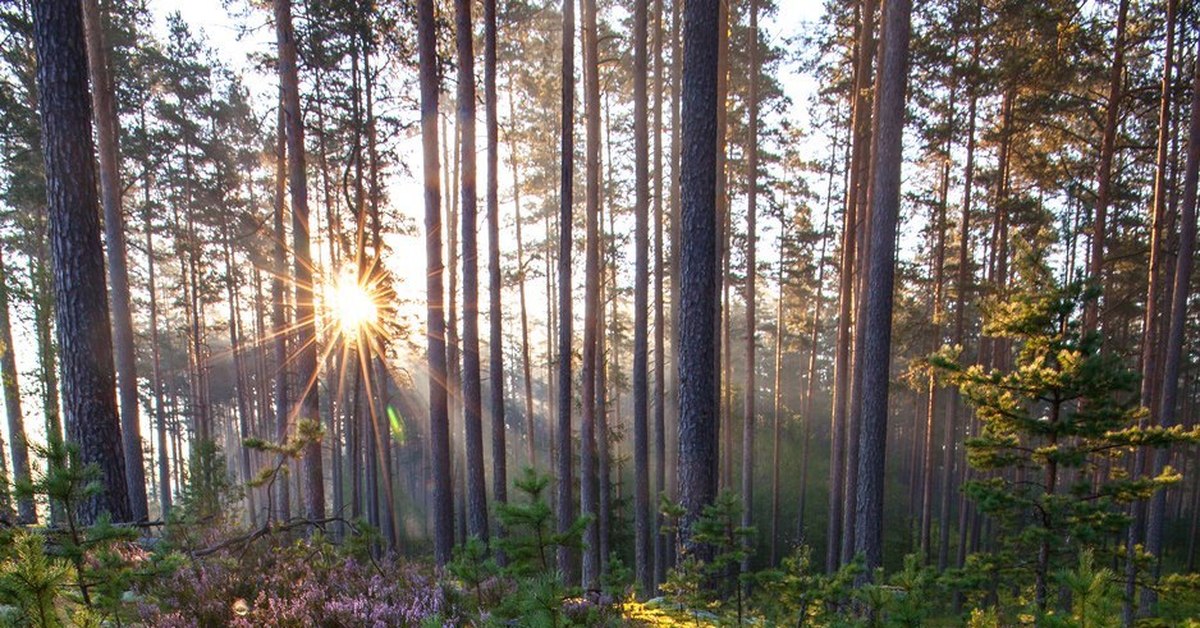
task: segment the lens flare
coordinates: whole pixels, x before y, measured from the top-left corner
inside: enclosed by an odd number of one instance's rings
[[[330,308],[342,334],[348,338],[353,338],[378,323],[379,305],[370,285],[360,282],[354,273],[343,273],[334,287]]]

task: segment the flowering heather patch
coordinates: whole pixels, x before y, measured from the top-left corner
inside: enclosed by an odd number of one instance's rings
[[[240,557],[212,557],[188,562],[168,578],[147,588],[141,610],[142,619],[149,625],[173,627],[226,625],[231,626],[275,626],[284,627],[337,626],[374,627],[417,626],[443,609],[442,589],[433,577],[416,565],[393,559],[362,563],[334,552],[327,544],[302,541],[290,547],[279,547]]]

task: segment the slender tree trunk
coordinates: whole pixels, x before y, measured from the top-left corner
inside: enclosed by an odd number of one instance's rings
[[[784,336],[786,332],[784,294],[785,282],[784,278],[787,258],[784,248],[787,235],[787,217],[781,214],[779,246],[780,255],[777,273],[778,288],[775,314],[776,322],[774,349],[774,379],[772,387],[773,407],[772,430],[772,470],[771,493],[770,534],[770,556],[769,564],[772,569],[779,565],[780,507],[780,489],[782,398],[782,375]],[[803,484],[800,488],[801,495],[805,490]]]
[[[891,0],[886,5],[883,16],[883,47],[876,86],[877,102],[872,163],[870,241],[867,268],[869,290],[865,296],[866,335],[861,339],[863,364],[861,432],[857,494],[855,552],[865,554],[867,574],[882,564],[883,504],[888,393],[896,238],[900,198],[900,177],[911,10],[910,0]]]
[[[12,479],[17,483],[27,482],[31,479],[28,446],[21,403],[19,379],[13,347],[13,338],[9,307],[9,287],[8,272],[4,264],[2,247],[0,247],[0,375],[2,381],[13,471]],[[35,505],[31,495],[17,499],[17,522],[26,525],[34,524],[37,520]]]
[[[1161,426],[1169,428],[1179,423],[1177,411],[1184,344],[1188,315],[1188,307],[1196,241],[1196,215],[1198,170],[1200,170],[1200,64],[1194,75],[1188,136],[1187,158],[1184,176],[1184,193],[1179,229],[1178,253],[1175,262],[1174,280],[1166,339],[1166,351],[1162,366],[1162,384],[1157,415]],[[1158,578],[1161,568],[1166,511],[1166,493],[1160,490],[1151,499],[1147,518],[1146,551],[1155,556],[1154,579]],[[1165,448],[1155,451],[1152,476],[1160,476],[1169,462],[1170,450]],[[1157,594],[1152,588],[1148,588],[1150,604],[1156,601]]]
[[[586,132],[586,196],[585,221],[586,237],[585,260],[584,333],[581,370],[580,485],[581,513],[592,520],[585,528],[583,536],[582,584],[587,590],[598,586],[600,564],[598,527],[595,520],[598,516],[595,435],[597,350],[598,321],[601,311],[599,299],[600,267],[599,221],[600,205],[600,121],[600,103],[596,5],[594,0],[581,0]]]
[[[1089,264],[1089,275],[1098,285],[1103,283],[1104,257],[1107,234],[1107,215],[1112,193],[1112,166],[1119,127],[1124,69],[1125,37],[1129,0],[1119,0],[1114,45],[1114,53],[1109,78],[1109,88],[1104,127],[1097,170],[1097,190]],[[1084,330],[1093,331],[1099,326],[1099,300],[1092,300],[1084,308]]]
[[[463,350],[462,385],[463,389],[466,457],[466,487],[468,535],[487,541],[488,536],[486,482],[484,470],[482,427],[482,401],[478,328],[478,278],[475,119],[475,86],[471,4],[466,0],[455,0],[456,43],[458,60],[458,123],[461,147],[461,167],[460,178],[463,262]]]
[[[101,490],[78,503],[76,515],[82,523],[89,524],[105,511],[116,521],[130,521],[133,514],[130,506],[116,399],[112,341],[99,222],[100,212],[93,149],[83,18],[79,3],[66,0],[47,0],[33,3],[33,36],[37,61],[37,84],[53,265],[56,332],[62,357],[63,395],[68,441],[78,446],[80,463],[99,467]]]
[[[952,162],[951,152],[955,129],[955,111],[957,84],[951,84],[946,120],[947,130],[943,151],[943,163],[936,215],[933,227],[936,231],[932,274],[934,284],[931,304],[933,329],[931,350],[938,350],[942,341],[943,300],[947,221],[946,217]],[[922,553],[928,561],[931,556],[932,518],[934,483],[934,435],[936,422],[936,410],[939,400],[935,375],[931,369],[928,379],[926,417],[922,446],[923,458],[921,466],[920,523],[919,542]],[[968,234],[965,229],[962,233],[964,253]],[[957,58],[957,43],[956,39],[953,58]]]
[[[273,278],[271,283],[273,360],[275,365],[274,400],[275,438],[278,444],[286,443],[290,433],[289,390],[287,340],[290,331],[284,304],[284,279],[287,275],[286,251],[285,247],[286,237],[284,226],[287,158],[285,116],[281,100],[278,113],[275,153],[276,162],[274,204]],[[273,479],[276,491],[274,508],[280,520],[285,521],[291,517],[289,482],[287,476]]]
[[[954,346],[963,347],[965,340],[965,313],[967,292],[973,279],[970,267],[970,223],[974,190],[977,108],[978,96],[972,86],[969,93],[966,154],[965,159],[963,193],[961,207],[954,327],[952,342]],[[954,492],[954,471],[959,415],[962,405],[957,399],[948,395],[948,412],[943,437],[941,487],[939,510],[939,537],[937,559],[938,570],[944,570],[948,564],[950,531],[951,505]],[[972,72],[977,68],[981,49],[981,34],[975,32],[971,62]]]
[[[149,198],[150,190],[147,180],[144,190],[145,198],[143,203],[146,254],[147,258],[147,287],[149,295],[149,319],[153,376],[152,382],[154,405],[154,417],[156,426],[159,452],[158,465],[161,517],[164,521],[169,517],[172,506],[172,498],[168,455],[166,413],[164,406],[158,315],[159,308],[157,299],[156,260],[153,235],[154,231],[151,206]]]
[[[846,520],[851,516],[845,509],[849,484],[847,474],[849,468],[847,451],[854,445],[849,442],[848,428],[849,416],[848,410],[851,364],[851,341],[857,242],[861,212],[858,190],[863,180],[862,172],[869,153],[870,118],[868,92],[872,63],[870,54],[875,6],[874,0],[862,0],[859,7],[855,49],[854,92],[851,127],[852,131],[850,184],[846,191],[846,207],[844,214],[838,321],[834,371],[834,386],[831,417],[831,446],[829,510],[826,563],[827,571],[834,571],[842,562],[841,550],[845,543]]]
[[[1162,268],[1166,233],[1167,160],[1170,139],[1171,113],[1177,0],[1167,0],[1167,28],[1162,75],[1153,199],[1150,214],[1150,251],[1146,298],[1141,341],[1141,380],[1140,401],[1141,407],[1158,409],[1154,403],[1163,385],[1158,360],[1160,304],[1164,287]],[[1144,539],[1146,534],[1146,510],[1144,502],[1131,505],[1133,516],[1128,530],[1126,544],[1125,602],[1122,617],[1126,626],[1131,626],[1134,618],[1134,595],[1136,591],[1136,564],[1134,555],[1138,541]],[[1146,463],[1144,448],[1138,448],[1134,455],[1133,471],[1136,475],[1144,470]],[[1153,593],[1143,589],[1138,613],[1146,613],[1153,602]],[[1145,427],[1150,419],[1146,417],[1141,422]]]
[[[280,74],[287,144],[289,183],[292,205],[292,230],[294,262],[294,280],[296,284],[297,358],[296,362],[304,388],[302,392],[298,416],[304,420],[319,420],[317,353],[313,301],[313,280],[309,249],[307,188],[304,149],[304,131],[299,98],[295,37],[293,32],[290,0],[275,0],[276,23]],[[303,462],[305,485],[305,514],[314,520],[324,518],[325,512],[321,442],[315,439],[305,446]]]
[[[521,210],[520,183],[517,153],[517,143],[510,138],[510,163],[512,171],[512,183],[517,252],[519,302],[521,325],[521,342],[526,428],[528,467],[537,469],[536,436],[536,420],[534,412],[534,400],[532,384],[532,375],[531,352],[529,344],[529,326],[526,293],[526,265],[523,236],[523,223]],[[510,74],[508,78],[508,95],[510,115],[516,117],[516,110],[513,103],[513,86]],[[547,290],[547,302],[553,301],[552,293]]]
[[[719,0],[690,0],[683,9],[683,79],[681,95],[682,147],[680,179],[681,194],[680,257],[680,292],[677,367],[680,405],[678,479],[680,501],[685,513],[680,525],[685,547],[692,548],[692,526],[715,497],[718,476],[712,462],[718,458],[718,427],[717,418],[719,379],[717,348],[719,279],[718,272],[717,186],[718,106],[718,60],[721,36]],[[703,556],[705,548],[695,547]]]
[[[575,18],[573,0],[563,0],[562,9],[563,18],[561,62],[562,66],[560,173],[560,197],[558,263],[558,315],[557,450],[557,532],[563,534],[571,528],[575,519],[573,500],[571,408],[573,404],[571,385],[572,333],[572,285],[571,274],[573,207],[574,149],[574,42]],[[557,550],[557,566],[567,585],[576,583],[576,553],[566,546],[559,546]]]
[[[488,173],[486,196],[488,216],[490,300],[489,313],[490,333],[489,350],[490,396],[492,430],[493,496],[498,504],[507,502],[507,489],[504,392],[503,340],[502,331],[501,288],[498,182],[499,165],[496,74],[496,0],[483,0],[485,30],[485,95]]]
[[[110,301],[112,314],[114,350],[117,373],[123,451],[126,463],[125,470],[132,517],[137,521],[145,521],[148,517],[145,478],[141,445],[134,336],[130,306],[130,295],[121,194],[120,165],[118,153],[119,123],[113,101],[113,87],[109,74],[98,0],[83,0],[83,6],[89,73],[92,85],[91,99],[96,128],[101,198],[104,211],[105,242],[107,246],[108,273],[111,287]]]
[[[252,437],[249,429],[245,372],[241,350],[241,335],[238,322],[234,260],[230,235],[227,225],[224,229],[225,242],[223,246],[226,270],[226,294],[229,316],[230,351],[234,362],[234,393],[239,439],[237,445],[240,467],[241,482],[246,485],[245,492],[246,505],[251,527],[257,529],[257,509],[254,490],[249,484],[252,479],[249,448],[242,443],[244,439]]]
[[[745,307],[746,311],[746,338],[745,342],[746,364],[743,417],[741,486],[742,498],[742,526],[748,528],[753,525],[754,447],[757,387],[756,380],[756,322],[757,250],[758,136],[759,117],[758,104],[758,46],[758,0],[750,0],[749,97],[748,101],[749,117],[747,168],[747,214]],[[742,574],[749,573],[753,546],[748,536],[744,541],[746,555],[741,564]]]
[[[647,0],[636,0],[634,8],[633,40],[634,50],[634,142],[635,164],[635,224],[634,339],[632,376],[633,396],[634,506],[635,581],[644,595],[649,595],[653,589],[651,567],[648,425],[648,356],[649,210],[649,137],[647,125],[647,101],[648,63],[647,56],[648,14]]]
[[[653,101],[653,170],[654,262],[654,400],[653,405],[655,437],[655,492],[650,494],[649,428],[646,433],[647,447],[645,471],[647,486],[647,532],[649,547],[642,550],[652,552],[646,555],[646,577],[638,576],[646,595],[653,595],[661,539],[658,528],[656,500],[663,489],[665,448],[666,389],[664,275],[664,226],[665,220],[663,198],[663,98],[665,73],[663,61],[663,26],[664,0],[653,0],[653,24],[652,39],[655,74]],[[636,464],[636,428],[635,424],[635,471],[642,466]],[[637,507],[635,494],[635,521]]]

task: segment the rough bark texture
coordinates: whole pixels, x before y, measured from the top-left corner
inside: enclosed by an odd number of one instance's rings
[[[911,10],[910,0],[888,0],[883,17],[883,46],[877,83],[877,114],[874,126],[875,148],[872,161],[870,246],[867,268],[870,289],[865,296],[866,332],[862,339],[861,357],[863,361],[861,433],[859,444],[855,551],[864,554],[868,573],[882,564],[884,462],[888,411],[888,394],[896,235],[900,198],[900,177]]]
[[[1180,216],[1178,248],[1175,262],[1174,279],[1166,338],[1166,351],[1162,366],[1162,384],[1157,414],[1161,427],[1171,427],[1178,423],[1177,405],[1179,400],[1180,376],[1181,371],[1196,240],[1197,179],[1200,168],[1200,66],[1198,64],[1193,83],[1184,183],[1184,195]],[[1166,490],[1154,493],[1149,505],[1145,548],[1155,557],[1154,578],[1158,577],[1161,564],[1166,513]],[[1155,452],[1152,475],[1157,476],[1163,472],[1170,458],[1170,450],[1163,448]],[[1152,588],[1150,600],[1157,598]]]
[[[559,533],[568,532],[574,521],[572,469],[571,388],[572,324],[572,288],[571,273],[574,155],[574,40],[575,18],[573,0],[563,0],[562,54],[561,133],[560,157],[561,161],[558,266],[558,320],[557,443],[557,529]],[[577,582],[574,573],[575,553],[570,547],[560,546],[557,550],[557,567],[568,585]]]
[[[46,0],[33,3],[33,31],[37,62],[37,85],[40,107],[55,303],[55,319],[60,361],[67,440],[79,448],[79,462],[99,467],[102,490],[77,505],[76,517],[87,525],[105,511],[117,522],[131,521],[117,404],[111,333],[99,219],[100,213],[93,149],[83,18],[80,3],[69,0]]]
[[[145,478],[140,431],[136,357],[130,302],[129,280],[126,259],[125,225],[121,199],[120,163],[118,156],[119,123],[114,104],[112,83],[109,74],[98,0],[82,0],[93,110],[96,128],[101,198],[103,209],[115,357],[117,373],[123,451],[126,463],[126,477],[132,517],[139,522],[148,518]]]
[[[874,0],[863,0],[860,7],[854,72],[855,98],[852,111],[851,171],[845,201],[839,286],[839,311],[834,362],[834,385],[831,416],[831,451],[829,491],[829,524],[827,528],[826,569],[832,571],[841,563],[847,486],[848,410],[851,358],[850,354],[854,274],[856,259],[859,204],[857,191],[867,151],[865,144],[869,135],[868,81],[871,65],[870,55],[864,53],[864,39],[870,39],[863,31],[872,28],[872,17],[875,5]]]
[[[318,372],[308,220],[309,216],[305,164],[304,131],[299,99],[295,36],[293,31],[290,0],[275,0],[275,11],[280,74],[287,146],[288,177],[292,207],[293,268],[295,287],[297,334],[297,368],[304,387],[297,416],[301,419],[319,421],[319,409],[317,383]],[[305,445],[303,457],[305,513],[313,520],[325,517],[324,485],[321,442],[315,441]]]
[[[581,367],[580,486],[581,515],[591,515],[592,521],[585,527],[583,539],[582,583],[585,588],[595,588],[600,574],[599,531],[595,521],[598,517],[598,488],[596,478],[596,375],[599,359],[597,349],[601,309],[600,296],[600,166],[601,148],[600,127],[601,123],[596,4],[595,0],[582,0],[582,33],[584,77],[586,152],[585,226],[586,232],[585,259],[584,330]]]
[[[498,503],[506,502],[507,479],[506,464],[503,346],[501,296],[501,285],[498,183],[498,169],[499,165],[496,72],[496,29],[496,0],[483,0],[485,28],[485,96],[488,175],[486,195],[489,248],[489,313],[490,335],[489,347],[490,405],[492,430],[493,496]]]
[[[476,119],[471,3],[467,0],[455,0],[456,41],[458,60],[458,122],[461,146],[460,176],[463,284],[462,384],[465,426],[467,522],[468,535],[486,540],[488,536],[486,494],[482,430],[482,395],[481,388],[478,321],[479,307],[478,269],[475,123]]]
[[[430,403],[430,431],[433,480],[433,519],[435,558],[438,565],[443,566],[452,558],[453,536],[453,502],[451,477],[445,333],[442,248],[437,117],[439,98],[436,49],[437,37],[433,0],[420,0],[417,5],[421,101],[421,116],[425,201],[427,324],[426,332],[429,369]]]
[[[719,293],[716,196],[717,88],[719,0],[690,0],[683,9],[683,69],[681,98],[682,146],[680,180],[681,193],[680,290],[677,366],[679,382],[679,444],[678,475],[679,499],[685,511],[681,532],[689,546],[692,526],[715,495],[717,483],[717,421],[719,378],[716,349]]]
[[[652,591],[650,525],[648,421],[649,402],[648,367],[649,212],[649,138],[647,124],[647,104],[648,63],[647,58],[648,13],[647,0],[636,0],[634,8],[633,43],[634,47],[634,142],[635,164],[635,229],[634,336],[632,384],[633,395],[634,525],[635,579],[644,595]]]

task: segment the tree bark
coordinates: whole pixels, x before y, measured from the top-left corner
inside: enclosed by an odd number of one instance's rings
[[[1124,69],[1125,37],[1129,0],[1119,0],[1114,45],[1114,54],[1109,77],[1109,90],[1097,172],[1096,201],[1088,271],[1092,281],[1099,285],[1103,285],[1104,257],[1107,234],[1107,215],[1112,193],[1112,166],[1119,123]],[[1099,300],[1092,300],[1086,304],[1084,312],[1084,331],[1095,331],[1099,324]]]
[[[647,0],[636,0],[634,8],[633,38],[634,52],[634,142],[635,164],[635,225],[634,336],[632,381],[633,393],[634,509],[635,580],[644,596],[652,592],[652,580],[650,524],[648,425],[648,350],[649,218],[649,137],[647,125],[647,105],[648,61],[647,56],[648,14]]]
[[[54,282],[55,318],[62,373],[63,397],[68,441],[79,448],[79,462],[99,467],[101,491],[77,504],[76,516],[87,525],[105,511],[118,523],[132,520],[116,399],[112,340],[99,221],[100,212],[93,149],[83,18],[79,3],[66,0],[45,0],[33,3],[33,31],[37,62],[37,86],[40,108]]]
[[[883,47],[876,86],[877,102],[872,161],[870,241],[867,268],[869,290],[865,296],[866,333],[861,340],[863,362],[861,436],[859,444],[855,551],[865,555],[867,574],[882,564],[883,503],[888,394],[897,222],[900,200],[900,177],[911,11],[910,0],[890,0],[885,7],[883,18]]]
[[[280,75],[287,144],[288,177],[292,204],[292,230],[294,262],[293,277],[295,282],[297,333],[297,367],[304,386],[297,416],[309,420],[319,420],[317,352],[313,303],[312,271],[308,230],[309,215],[305,163],[304,131],[299,97],[295,35],[292,29],[291,0],[275,0],[277,39]],[[321,442],[316,440],[305,445],[303,463],[305,486],[305,514],[314,520],[325,517],[324,486]]]
[[[126,463],[125,471],[132,517],[137,521],[145,521],[148,517],[145,479],[140,431],[136,365],[125,238],[125,226],[121,200],[120,164],[118,156],[119,123],[113,100],[113,87],[109,74],[98,0],[83,0],[84,25],[90,78],[92,87],[91,95],[96,131],[101,199],[104,212],[104,225],[110,293],[115,361],[117,373],[123,451]]]
[[[493,496],[497,503],[505,503],[507,486],[506,458],[507,454],[504,397],[504,378],[502,321],[498,181],[499,168],[496,69],[496,43],[497,31],[496,0],[483,0],[485,30],[485,95],[488,174],[486,195],[489,248],[489,318],[490,328],[489,355],[490,397],[492,430]]]
[[[562,7],[563,20],[561,61],[562,72],[560,158],[561,165],[558,253],[558,314],[557,451],[557,531],[561,534],[567,532],[575,522],[572,473],[572,441],[571,408],[573,404],[571,385],[572,335],[572,289],[571,272],[573,208],[574,148],[574,43],[575,17],[573,0],[563,0]],[[558,569],[567,584],[576,584],[575,570],[576,552],[566,546],[558,546],[556,559]]]
[[[1171,427],[1179,423],[1177,410],[1190,291],[1196,242],[1197,188],[1198,171],[1200,167],[1200,66],[1198,64],[1193,83],[1184,183],[1184,194],[1180,217],[1179,236],[1166,339],[1166,351],[1162,366],[1162,383],[1157,414],[1162,427]],[[1151,499],[1148,511],[1145,548],[1155,558],[1153,576],[1157,581],[1161,568],[1166,511],[1166,492],[1159,490]],[[1155,452],[1152,475],[1156,477],[1163,472],[1169,460],[1171,450],[1163,448]],[[1148,587],[1150,597],[1145,599],[1152,604],[1157,599],[1157,592]]]
[[[678,479],[680,502],[685,511],[680,530],[687,548],[696,549],[691,541],[693,525],[716,495],[717,475],[713,462],[718,456],[717,416],[719,381],[717,348],[719,279],[718,274],[717,186],[718,100],[719,0],[690,0],[683,9],[683,68],[681,98],[682,146],[680,180],[681,199],[680,252],[680,291],[677,366],[680,405]]]
[[[31,479],[27,437],[25,431],[20,392],[19,375],[16,364],[9,308],[9,275],[4,263],[2,246],[0,249],[0,367],[7,420],[12,467],[12,479],[17,483],[27,482]],[[37,520],[36,508],[31,495],[17,499],[17,522],[26,525],[34,524]]]
[[[585,262],[584,327],[581,370],[580,481],[581,513],[592,520],[585,528],[583,537],[582,583],[586,590],[598,586],[600,571],[599,536],[596,520],[598,516],[598,489],[596,475],[596,373],[598,364],[597,347],[598,323],[602,308],[599,300],[600,278],[599,214],[600,210],[600,141],[600,102],[596,7],[595,0],[581,0],[586,133]]]
[[[482,401],[478,328],[478,271],[475,126],[476,122],[473,38],[471,4],[468,0],[455,0],[456,45],[458,60],[458,121],[461,149],[461,169],[460,176],[463,282],[463,357],[462,378],[465,432],[467,519],[468,535],[484,540],[488,539],[486,482],[484,470],[482,427]]]
[[[743,418],[741,486],[742,492],[742,526],[748,528],[753,525],[754,447],[757,387],[756,380],[756,326],[757,246],[758,143],[759,114],[758,93],[758,78],[760,71],[758,64],[759,43],[758,24],[758,0],[750,0],[749,13],[751,41],[749,55],[749,95],[748,99],[749,119],[747,159],[747,214],[745,307],[746,311],[746,336],[745,343],[746,365]],[[749,573],[753,546],[748,536],[744,541],[746,555],[741,564],[742,574]]]

